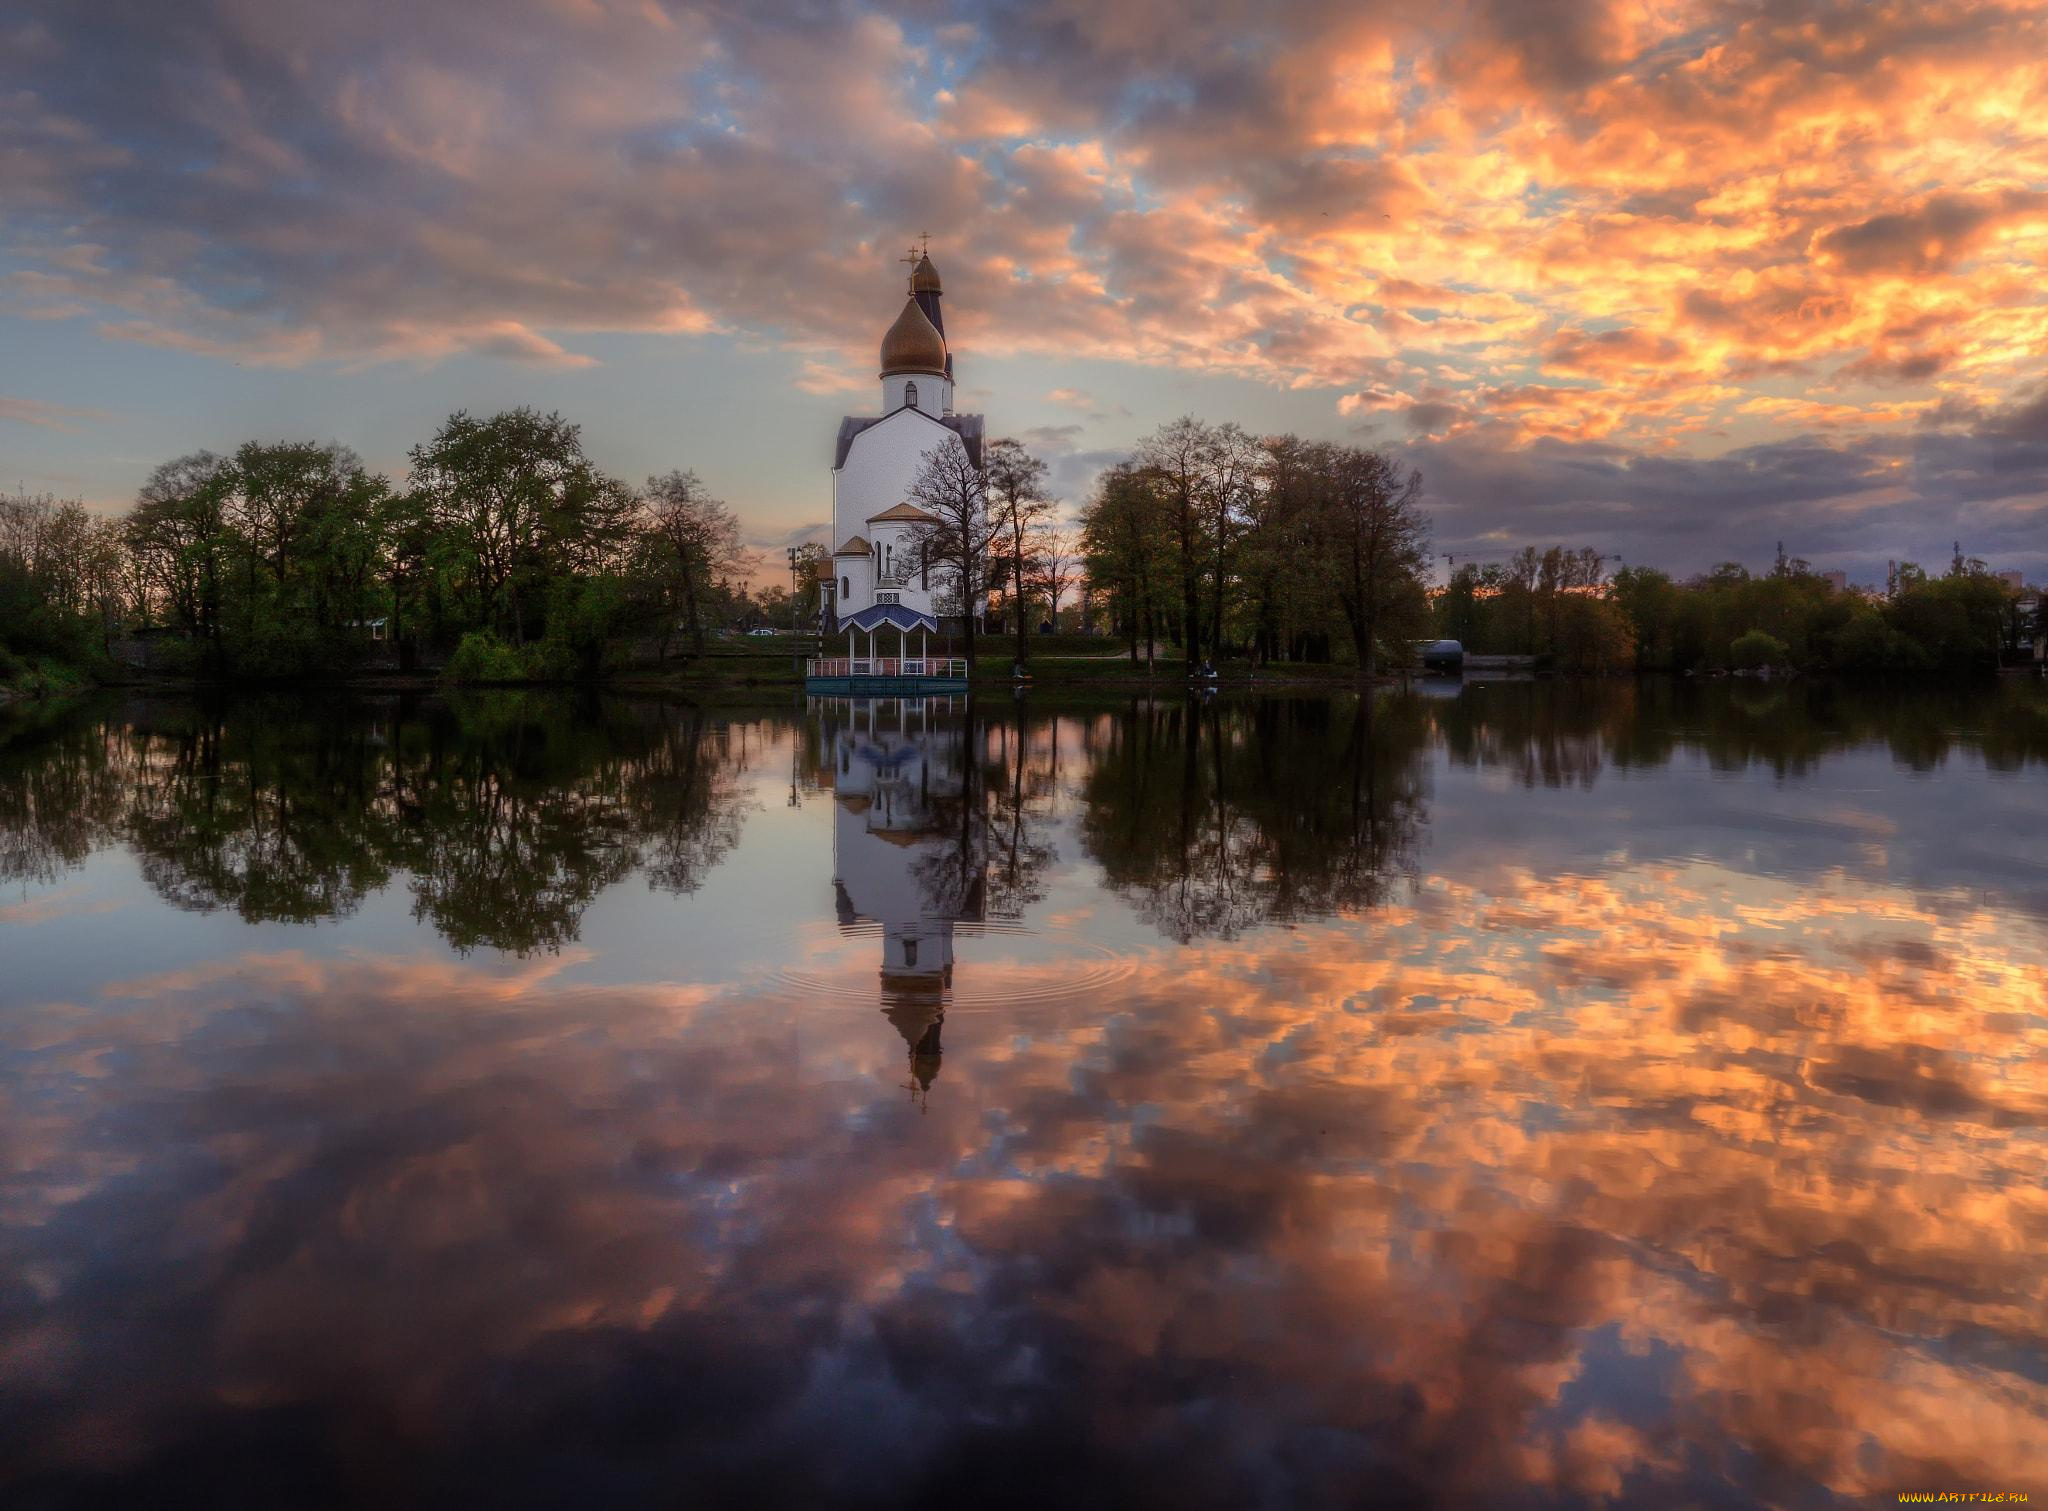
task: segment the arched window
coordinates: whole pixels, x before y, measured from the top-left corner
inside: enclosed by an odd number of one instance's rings
[[[913,382],[908,382],[905,388],[905,404],[911,407],[916,407],[918,403],[918,394],[917,385]]]
[[[840,580],[840,595],[842,599],[850,598],[850,578],[842,576]]]

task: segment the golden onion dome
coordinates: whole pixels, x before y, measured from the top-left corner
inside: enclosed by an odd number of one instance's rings
[[[927,254],[922,257],[912,273],[910,287],[912,293],[924,293],[941,294],[942,290],[939,274]]]
[[[881,346],[881,377],[915,372],[943,377],[945,372],[946,348],[944,338],[912,297],[907,300],[903,309],[884,337]]]

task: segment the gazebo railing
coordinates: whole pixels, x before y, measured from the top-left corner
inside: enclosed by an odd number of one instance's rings
[[[967,676],[968,659],[961,657],[847,657],[829,658],[810,658],[805,662],[806,677],[820,678],[873,676],[903,678],[934,677],[963,678]]]

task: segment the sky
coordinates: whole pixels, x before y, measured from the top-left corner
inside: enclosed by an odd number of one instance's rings
[[[1494,559],[1527,544],[1580,544],[1684,572],[1787,552],[1873,582],[1893,557],[1944,565],[1952,550],[2048,576],[2048,4],[1449,0],[1445,3],[909,0],[884,8],[820,0],[689,7],[652,0],[438,0],[428,5],[267,0],[14,0],[0,22],[0,482],[120,510],[158,462],[251,439],[334,439],[394,476],[451,411],[533,405],[577,420],[597,463],[632,481],[676,466],[696,469],[765,550],[824,532],[837,417],[877,408],[876,345],[901,303],[906,245],[929,232],[965,409],[1039,450],[1069,505],[1146,431],[1181,414],[1397,449],[1423,471],[1439,556]]]

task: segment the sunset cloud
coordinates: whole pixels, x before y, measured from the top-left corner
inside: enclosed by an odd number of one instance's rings
[[[105,337],[276,365],[431,362],[464,355],[567,370],[594,364],[593,336],[718,331],[791,350],[792,382],[812,394],[867,380],[879,295],[903,240],[923,226],[940,238],[956,344],[978,354],[1101,361],[1311,393],[1331,430],[1378,413],[1384,440],[1469,438],[1512,453],[1549,441],[1709,459],[1814,433],[1869,461],[1916,442],[1922,410],[1949,403],[1987,414],[2016,402],[2048,333],[2048,11],[2038,3],[1875,5],[1846,0],[1735,8],[1702,0],[1471,0],[1426,12],[1327,4],[1114,7],[1114,14],[950,2],[897,16],[857,4],[716,11],[632,0],[437,6],[398,29],[376,9],[212,3],[168,9],[34,3],[0,55],[0,185],[12,211],[0,257],[0,304],[19,314],[88,322]]]
[[[75,431],[83,422],[104,417],[102,412],[91,409],[53,404],[36,400],[0,395],[0,422],[64,431]]]

